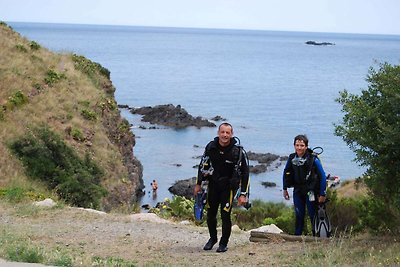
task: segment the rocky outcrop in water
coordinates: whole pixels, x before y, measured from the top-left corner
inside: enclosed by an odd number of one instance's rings
[[[335,45],[334,43],[326,42],[318,42],[312,41],[308,41],[306,42],[305,43],[305,44],[310,45],[324,46],[331,45]]]
[[[198,117],[194,117],[191,115],[183,108],[179,105],[175,106],[172,104],[168,104],[164,105],[159,105],[152,107],[148,106],[148,107],[133,108],[129,111],[134,114],[138,114],[143,115],[142,121],[148,122],[152,124],[157,124],[177,128],[185,128],[190,126],[194,126],[198,128],[205,127],[216,127],[215,124],[199,116]]]
[[[279,167],[282,163],[283,160],[284,162],[287,158],[275,154],[269,153],[257,153],[249,151],[247,154],[250,161],[256,161],[260,164],[254,165],[256,166],[250,165],[249,167],[251,173],[257,174],[265,172],[269,170],[271,166],[275,161],[276,164],[272,167],[276,168]]]
[[[176,181],[174,185],[173,185],[168,189],[172,194],[180,196],[183,196],[187,198],[193,198],[194,193],[194,189],[196,182],[196,177],[193,177],[188,179]]]

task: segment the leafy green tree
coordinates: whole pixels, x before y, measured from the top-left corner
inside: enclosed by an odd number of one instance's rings
[[[342,110],[345,114],[341,123],[335,126],[335,134],[342,137],[347,144],[356,154],[356,161],[366,168],[364,180],[370,191],[370,203],[368,203],[368,219],[365,223],[374,222],[374,230],[389,230],[400,233],[400,66],[386,63],[381,63],[377,69],[371,67],[367,76],[368,88],[361,91],[361,95],[354,95],[345,90],[340,92],[340,96],[336,101],[342,105]]]

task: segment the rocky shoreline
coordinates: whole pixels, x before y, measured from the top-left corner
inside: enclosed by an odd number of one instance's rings
[[[254,166],[249,164],[249,169],[250,173],[257,174],[264,172],[271,171],[279,167],[282,163],[286,161],[288,157],[286,156],[280,156],[275,154],[269,153],[256,153],[250,151],[247,153],[250,161],[256,161],[259,163]],[[196,177],[186,179],[178,180],[170,187],[168,189],[172,194],[189,198],[193,198],[193,194],[194,188],[196,181]],[[275,187],[276,185],[275,183],[263,181],[265,182],[262,182],[265,187]],[[197,165],[193,167],[198,167]]]
[[[175,128],[179,129],[188,127],[193,126],[198,128],[205,127],[216,127],[215,123],[208,120],[199,116],[195,117],[190,114],[183,108],[179,105],[175,106],[172,104],[163,104],[165,105],[148,106],[136,108],[130,107],[126,105],[120,105],[119,108],[125,108],[129,109],[132,114],[138,114],[143,116],[142,121],[151,123]],[[215,116],[212,120],[223,120],[222,116]]]
[[[216,127],[216,125],[212,122],[199,116],[198,117],[194,117],[187,112],[181,105],[174,106],[173,104],[163,104],[165,105],[148,106],[136,108],[125,105],[119,105],[118,108],[128,109],[133,114],[138,114],[143,116],[142,121],[179,129],[193,126],[198,128],[205,127]],[[255,164],[249,164],[249,171],[253,174],[258,174],[273,170],[281,166],[282,162],[287,160],[287,156],[281,156],[270,153],[258,153],[250,151],[246,153],[250,162],[254,162]],[[196,177],[186,179],[178,180],[170,187],[168,189],[172,194],[189,198],[193,198],[193,192],[196,181]],[[213,121],[225,121],[226,119],[218,115],[210,119]],[[268,182],[263,182],[266,187],[276,186],[276,184]],[[157,126],[152,126],[148,129],[157,129]],[[146,126],[138,126],[142,129],[146,129]],[[198,165],[192,167],[197,169]],[[174,164],[179,167],[179,163]]]

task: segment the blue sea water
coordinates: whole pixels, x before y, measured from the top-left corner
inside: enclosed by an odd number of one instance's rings
[[[9,23],[16,31],[50,49],[59,52],[71,52],[83,55],[111,70],[111,78],[116,88],[115,96],[118,103],[136,107],[171,103],[180,105],[193,115],[208,118],[220,115],[234,125],[234,131],[247,151],[264,153],[269,152],[285,156],[293,151],[293,136],[302,133],[308,134],[311,146],[321,146],[325,149],[321,157],[326,173],[340,176],[344,180],[360,176],[364,171],[354,160],[354,154],[339,137],[334,135],[334,123],[339,123],[343,115],[340,105],[334,101],[344,88],[353,94],[367,88],[366,76],[370,67],[377,67],[379,62],[400,63],[400,36],[295,32],[143,27],[20,23]],[[120,111],[133,125],[133,131],[137,138],[134,153],[143,164],[146,193],[141,202],[152,204],[171,196],[167,189],[176,181],[196,176],[196,170],[192,167],[197,164],[205,146],[216,134],[217,128],[190,128],[177,130],[162,126],[154,130],[138,128],[149,125],[125,110]],[[281,190],[283,165],[266,173],[251,176],[251,198],[277,202],[282,201]],[[152,179],[158,180],[159,189],[156,197],[148,193]],[[334,46],[313,46],[304,44],[309,40],[334,43]],[[278,186],[266,189],[261,185],[262,181],[276,182]]]

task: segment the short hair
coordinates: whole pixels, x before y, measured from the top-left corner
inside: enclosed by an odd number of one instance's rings
[[[306,135],[304,134],[300,134],[302,135],[297,135],[294,139],[294,144],[293,142],[294,146],[297,140],[302,141],[303,141],[306,146],[308,147],[308,139]]]
[[[221,126],[227,126],[231,128],[231,129],[233,133],[233,127],[230,123],[224,122],[220,124],[218,128],[218,132],[220,130]]]

